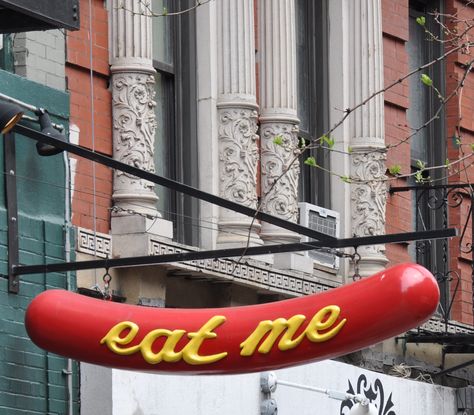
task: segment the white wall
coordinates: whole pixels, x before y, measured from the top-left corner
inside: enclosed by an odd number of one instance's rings
[[[136,372],[108,369],[82,364],[81,369],[81,399],[82,415],[182,415],[186,414],[201,415],[260,415],[260,406],[263,396],[260,390],[260,374],[221,376],[180,376],[147,374]],[[375,405],[386,407],[390,394],[393,405],[392,410],[395,415],[417,414],[444,415],[453,415],[457,413],[455,390],[430,384],[397,378],[361,369],[357,367],[333,361],[326,361],[313,364],[276,371],[277,379],[316,387],[346,392],[350,381],[357,393],[357,382],[364,375],[367,381],[366,390],[371,387],[376,394]],[[291,388],[280,384],[272,397],[277,402],[279,415],[334,415],[347,414],[348,407],[341,412],[341,402],[330,399],[323,394]],[[109,384],[112,390],[107,390]]]
[[[15,73],[28,79],[56,89],[65,90],[65,36],[62,30],[49,30],[47,31],[31,32],[15,34],[13,45],[15,64]]]

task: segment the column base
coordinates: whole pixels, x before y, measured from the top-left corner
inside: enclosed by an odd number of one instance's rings
[[[246,219],[241,221],[219,221],[219,232],[216,245],[218,250],[219,249],[235,248],[249,246],[257,246],[264,245],[257,232],[260,228],[260,224],[258,222],[254,222],[250,231],[250,237],[249,232],[250,222],[245,223]]]
[[[370,254],[360,253],[361,255],[358,266],[359,268],[359,275],[362,277],[368,277],[373,275],[379,272],[384,270],[389,261],[383,253],[375,254]],[[355,267],[351,266],[351,274],[346,277],[349,282],[354,274],[354,268]]]
[[[173,237],[173,223],[169,221],[159,218],[153,219],[149,219],[144,216],[122,216],[112,217],[111,226],[111,233],[113,237],[113,257],[142,256],[150,255],[150,237],[157,237],[171,241]]]
[[[278,254],[274,254],[274,259],[273,263],[274,267],[283,270],[289,270],[302,272],[312,274],[314,267],[314,263],[312,259],[303,254],[299,253],[282,253]]]

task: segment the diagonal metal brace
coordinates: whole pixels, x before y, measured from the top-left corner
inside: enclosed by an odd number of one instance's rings
[[[81,146],[76,145],[57,139],[38,131],[20,124],[17,124],[13,129],[18,133],[39,142],[57,147],[61,149],[117,170],[119,170],[154,183],[213,204],[219,206],[226,208],[250,217],[254,217],[260,220],[317,240],[324,241],[336,240],[336,238],[300,225],[260,211],[242,205],[200,190],[188,185],[183,184],[167,178],[137,168]]]

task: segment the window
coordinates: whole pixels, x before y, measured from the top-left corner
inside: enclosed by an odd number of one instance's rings
[[[430,13],[436,10],[441,11],[442,1],[410,1],[409,30],[409,40],[406,45],[409,61],[409,69],[413,70],[441,55],[443,51],[440,42],[429,41],[424,29],[416,20],[420,15],[425,17],[427,30],[438,36],[442,35],[439,25]],[[427,166],[442,165],[446,159],[446,142],[443,110],[440,111],[439,118],[429,123],[426,127],[419,130],[410,140],[411,161],[412,171],[418,171],[421,162]],[[429,88],[420,81],[420,73],[411,77],[409,81],[409,97],[410,105],[407,113],[407,117],[410,128],[414,132],[430,120],[441,107],[440,101],[433,89]],[[443,209],[433,209],[433,194],[417,192],[413,204],[414,217],[416,230],[440,229],[445,227],[443,216]],[[436,275],[444,274],[447,263],[447,249],[443,240],[420,242],[416,244],[416,250],[413,254],[417,262],[428,268]],[[443,95],[444,83],[443,62],[422,71],[433,80],[433,84]],[[436,180],[436,184],[443,184],[443,172],[429,171],[430,178]]]
[[[0,69],[6,70],[10,72],[14,72],[13,44],[13,36],[15,35],[9,34],[4,35],[0,34]]]
[[[155,166],[157,174],[198,188],[197,157],[196,73],[195,42],[195,11],[178,16],[153,17],[153,60],[156,71],[156,109],[157,129],[155,139]],[[179,242],[197,246],[199,239],[198,227],[194,226],[199,216],[199,205],[197,199],[157,186],[156,190],[160,199],[158,208],[165,218],[173,222],[175,239]],[[194,3],[190,0],[153,0],[153,9],[156,14],[166,9],[170,12],[189,8]]]
[[[307,144],[321,136],[328,128],[329,123],[328,106],[328,92],[327,41],[328,37],[327,18],[327,0],[318,1],[296,0],[296,22],[298,89],[298,116],[300,120],[300,142],[304,141]],[[303,154],[301,162],[300,187],[299,191],[300,201],[316,204],[325,207],[330,208],[329,185],[329,174],[319,169],[304,165],[303,161],[310,156],[314,157],[318,165],[329,169],[329,151],[321,148],[307,151]]]

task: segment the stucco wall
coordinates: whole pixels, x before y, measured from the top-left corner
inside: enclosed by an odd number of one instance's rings
[[[260,374],[217,376],[180,376],[145,374],[136,372],[115,370],[82,364],[81,369],[83,384],[81,392],[83,413],[109,415],[173,415],[178,414],[211,415],[259,415],[261,402],[266,398],[274,399],[278,407],[278,414],[283,415],[347,414],[348,408],[339,401],[329,398],[323,394],[291,388],[279,384],[271,397],[262,395],[260,388]],[[347,392],[352,384],[354,393],[366,394],[372,396],[374,404],[379,408],[383,408],[394,415],[419,414],[442,415],[453,415],[457,413],[455,389],[385,375],[358,368],[354,366],[332,361],[325,361],[317,363],[276,371],[277,379],[315,387]],[[112,390],[112,395],[102,388],[104,381]]]

